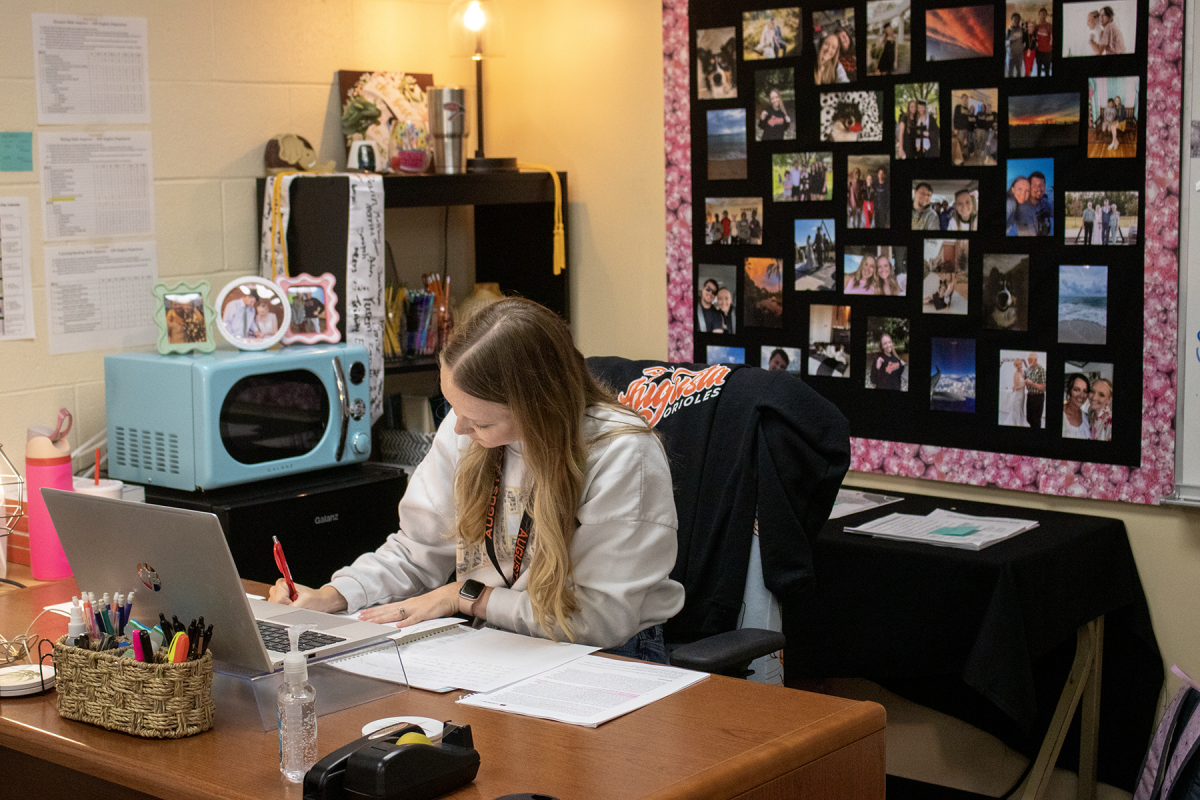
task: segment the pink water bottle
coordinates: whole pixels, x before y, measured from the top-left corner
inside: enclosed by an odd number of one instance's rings
[[[70,426],[70,416],[64,409],[60,414],[58,430],[52,430],[41,426],[28,428],[25,455],[28,523],[31,569],[34,579],[49,580],[71,577],[72,573],[40,491],[44,487],[71,491],[73,487],[70,447],[65,435]],[[67,430],[62,429],[64,418],[67,422]]]

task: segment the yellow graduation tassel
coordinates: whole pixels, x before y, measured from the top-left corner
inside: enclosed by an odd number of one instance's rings
[[[565,268],[565,238],[562,213],[562,196],[560,180],[556,170],[548,166],[537,164],[519,163],[517,168],[525,170],[539,170],[548,172],[551,176],[553,182],[555,194],[553,238],[553,274],[558,277]]]

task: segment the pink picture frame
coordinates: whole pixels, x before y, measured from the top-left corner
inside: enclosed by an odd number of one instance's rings
[[[336,278],[329,272],[316,277],[305,273],[295,276],[280,276],[276,282],[286,293],[291,311],[291,321],[282,340],[285,345],[297,344],[336,343],[342,339],[337,326],[340,318],[337,307],[338,297],[334,289]]]

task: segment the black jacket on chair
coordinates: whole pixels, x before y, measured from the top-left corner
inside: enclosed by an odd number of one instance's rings
[[[671,577],[684,585],[687,594],[684,609],[666,624],[666,639],[673,643],[684,643],[738,628],[756,513],[766,588],[783,602],[799,600],[814,582],[810,542],[827,520],[850,462],[849,425],[838,409],[793,375],[737,365],[678,364],[597,356],[586,361],[593,374],[617,393],[622,403],[640,412],[663,435],[672,473],[679,526],[679,552]]]

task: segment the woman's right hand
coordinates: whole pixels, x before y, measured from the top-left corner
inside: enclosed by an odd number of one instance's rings
[[[315,590],[311,588],[298,583],[294,584],[297,592],[297,598],[292,601],[286,580],[281,578],[271,587],[268,597],[270,602],[286,605],[293,605],[300,608],[305,608],[328,613],[336,613],[344,611],[349,607],[345,598],[331,585],[327,585]]]

